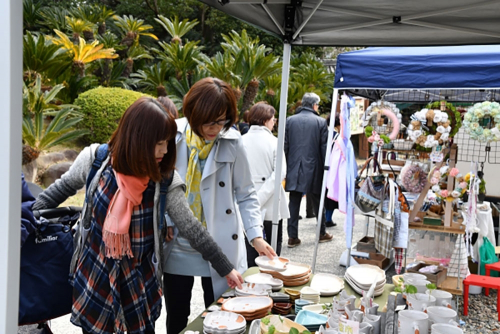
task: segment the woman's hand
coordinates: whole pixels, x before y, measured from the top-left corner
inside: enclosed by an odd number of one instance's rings
[[[270,259],[272,259],[277,256],[277,255],[273,248],[261,237],[257,237],[252,240],[252,245],[260,255],[264,255],[268,257]]]
[[[242,288],[242,284],[244,281],[240,273],[234,269],[228,274],[225,277],[230,288],[233,289],[236,287],[240,288],[241,289]]]
[[[174,234],[174,228],[172,227],[167,227],[167,234],[165,240],[167,242],[171,242],[169,241],[173,240]]]

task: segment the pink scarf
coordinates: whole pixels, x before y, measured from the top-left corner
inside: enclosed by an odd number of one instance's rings
[[[120,259],[126,254],[130,259],[133,257],[130,240],[129,230],[133,208],[142,202],[143,193],[147,187],[149,181],[149,177],[140,177],[130,176],[115,172],[118,188],[110,205],[109,205],[103,228],[103,240],[105,244],[105,253],[107,258]]]

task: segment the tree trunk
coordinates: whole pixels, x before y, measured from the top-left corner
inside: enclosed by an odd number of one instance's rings
[[[167,92],[164,86],[163,85],[159,85],[156,89],[157,91],[157,95],[158,97],[163,96],[167,96]]]
[[[106,24],[107,23],[103,22],[99,24],[98,29],[98,34],[100,35],[104,35],[106,32]]]
[[[94,35],[93,31],[87,30],[83,32],[84,38],[87,42],[88,41],[94,40]]]
[[[22,150],[22,165],[28,164],[35,160],[39,157],[40,153],[40,151],[39,150],[28,145],[23,145]]]
[[[132,72],[133,71],[133,67],[134,63],[133,59],[129,58],[127,58],[126,62],[126,66],[123,71],[122,76],[126,78],[128,78]]]
[[[111,68],[112,60],[110,59],[104,59],[101,82],[106,86],[109,86],[109,82],[111,77]]]
[[[244,112],[250,108],[253,103],[258,92],[259,86],[259,81],[255,79],[252,79],[247,86],[243,97],[243,101],[241,109],[241,117]]]

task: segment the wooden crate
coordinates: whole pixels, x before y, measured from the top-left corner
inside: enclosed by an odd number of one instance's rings
[[[376,253],[377,251],[375,247],[375,244],[374,237],[373,237],[366,236],[361,239],[358,242],[356,247],[357,251],[371,253]]]
[[[438,266],[440,270],[436,273],[435,274],[431,274],[419,272],[420,269],[424,267],[429,266],[429,264],[421,263],[417,265],[416,266],[409,269],[408,270],[409,273],[416,273],[421,274],[426,276],[428,281],[435,284],[437,286],[438,286],[443,282],[446,280],[447,274],[447,269],[441,266]]]
[[[364,258],[355,256],[353,256],[356,261],[360,264],[368,264],[376,266],[382,269],[383,269],[389,265],[390,261],[390,259],[379,253],[369,253],[369,259]]]

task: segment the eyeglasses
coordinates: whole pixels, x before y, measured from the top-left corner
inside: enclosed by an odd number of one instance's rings
[[[228,124],[229,124],[230,120],[221,120],[212,122],[208,123],[202,125],[205,127],[212,127],[217,125],[218,126],[224,126]]]

